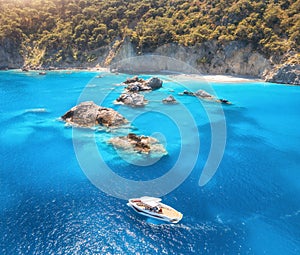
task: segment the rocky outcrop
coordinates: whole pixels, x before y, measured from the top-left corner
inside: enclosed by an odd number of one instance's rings
[[[120,97],[116,99],[114,103],[117,104],[123,104],[128,105],[134,107],[140,107],[145,106],[148,102],[149,101],[145,99],[144,95],[138,93],[141,92],[150,91],[161,88],[162,86],[163,81],[156,77],[153,77],[147,80],[142,79],[137,76],[133,76],[135,77],[129,78],[125,81],[123,83],[127,85],[124,89],[124,91],[120,96]]]
[[[170,95],[161,101],[165,104],[177,104],[178,103],[175,98],[171,95]]]
[[[137,76],[132,77],[134,78],[129,78],[124,82],[123,83],[128,85],[124,89],[128,92],[132,92],[149,91],[158,89],[162,87],[163,81],[156,77],[153,77],[147,80],[142,79]]]
[[[144,82],[144,80],[139,78],[138,76],[135,76],[131,78],[127,78],[126,81],[122,82],[125,84],[131,84],[137,82]]]
[[[226,99],[218,98],[213,95],[212,95],[207,92],[203,90],[199,90],[195,92],[191,92],[191,91],[184,90],[181,94],[180,92],[179,95],[185,95],[197,97],[204,100],[220,103],[225,104],[232,104],[231,102]]]
[[[167,152],[163,145],[156,139],[152,137],[148,136],[139,136],[133,133],[130,133],[126,136],[114,137],[110,139],[109,139],[108,143],[112,144],[116,149],[122,150],[127,152],[128,153],[154,154],[165,155],[167,154]]]
[[[131,83],[125,87],[125,90],[128,92],[137,92],[146,91],[150,91],[152,90],[151,87],[148,86],[145,82],[145,81],[141,82],[135,82]]]
[[[104,126],[105,127],[118,127],[122,125],[129,123],[123,116],[116,111],[110,108],[102,107],[97,105],[91,101],[87,102],[83,102],[76,106],[72,108],[61,117],[61,119],[70,124],[75,126],[86,127]]]
[[[120,95],[120,97],[115,100],[115,104],[123,104],[128,105],[134,107],[141,107],[145,106],[148,102],[148,100],[146,100],[144,96],[138,93],[124,93]]]
[[[185,95],[192,96],[204,99],[214,100],[215,98],[216,97],[203,90],[199,90],[195,92],[191,92],[191,91],[184,90],[180,95]]]
[[[154,77],[150,78],[150,79],[146,81],[147,85],[153,90],[154,90],[158,89],[162,87],[163,81],[160,79],[156,77]]]
[[[295,85],[300,85],[300,65],[292,64],[286,64],[269,72],[265,75],[265,79],[267,82],[280,83]]]
[[[195,96],[202,98],[210,99],[215,98],[214,96],[203,90],[199,90],[193,94],[195,94]]]

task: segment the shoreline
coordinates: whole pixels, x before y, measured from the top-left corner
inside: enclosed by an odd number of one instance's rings
[[[173,75],[170,77],[175,77],[180,80],[191,79],[199,81],[215,82],[234,83],[243,83],[256,81],[259,82],[264,82],[264,80],[257,77],[246,76],[242,75],[222,75],[218,74],[214,75],[208,74],[179,74],[177,75]]]
[[[239,83],[244,83],[256,81],[259,82],[264,82],[264,80],[260,78],[251,76],[239,75],[215,74],[194,74],[176,73],[172,73],[158,72],[154,75],[164,75],[180,80],[188,80],[192,79],[193,80],[210,82]],[[91,68],[59,68],[51,70],[43,69],[29,69],[28,71],[24,71],[20,68],[16,69],[0,70],[0,71],[4,72],[11,71],[17,71],[25,73],[30,72],[55,72],[64,71],[87,72],[106,72],[112,74],[124,74],[132,76],[137,75],[137,76],[145,74],[138,74],[111,72],[110,68],[98,67]]]

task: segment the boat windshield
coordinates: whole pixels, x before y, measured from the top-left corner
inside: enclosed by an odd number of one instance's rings
[[[144,196],[146,197],[141,197],[141,201],[144,203],[152,202],[156,202],[157,203],[161,201],[161,199],[159,198],[152,197],[148,197]]]
[[[158,204],[156,201],[148,201],[144,202],[143,200],[143,203],[151,207],[155,207],[159,205]]]

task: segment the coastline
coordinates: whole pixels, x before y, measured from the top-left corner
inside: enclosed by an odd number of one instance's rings
[[[196,74],[174,73],[169,73],[159,72],[151,75],[164,75],[174,79],[183,81],[188,80],[193,80],[206,82],[227,83],[239,83],[260,82],[264,82],[264,80],[257,77],[250,76],[236,75],[225,75],[215,74],[216,75],[208,74]],[[135,76],[146,75],[144,74],[121,73],[111,71],[110,68],[100,67],[95,67],[91,68],[57,68],[53,70],[39,69],[38,70],[32,69],[28,70],[28,72],[57,72],[63,71],[76,72],[104,72],[113,74],[117,75],[120,74],[124,74],[130,76]],[[11,69],[7,70],[0,70],[1,72],[14,71],[27,73],[27,71],[23,71],[22,69]]]

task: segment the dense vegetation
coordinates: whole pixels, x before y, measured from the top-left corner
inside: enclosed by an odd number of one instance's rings
[[[128,38],[135,44],[137,52],[142,52],[150,51],[163,44],[173,42],[186,46],[190,46],[209,40],[217,40],[221,43],[236,40],[245,40],[251,42],[259,50],[268,55],[274,54],[281,55],[292,49],[299,52],[300,38],[300,0],[291,0],[287,1],[279,0],[214,0],[210,1],[196,0],[100,0],[0,0],[0,41],[9,38],[19,45],[20,52],[33,64],[46,63],[50,61],[62,62],[67,59],[76,60],[92,61],[95,57],[93,51],[103,46],[118,47],[124,38]]]

